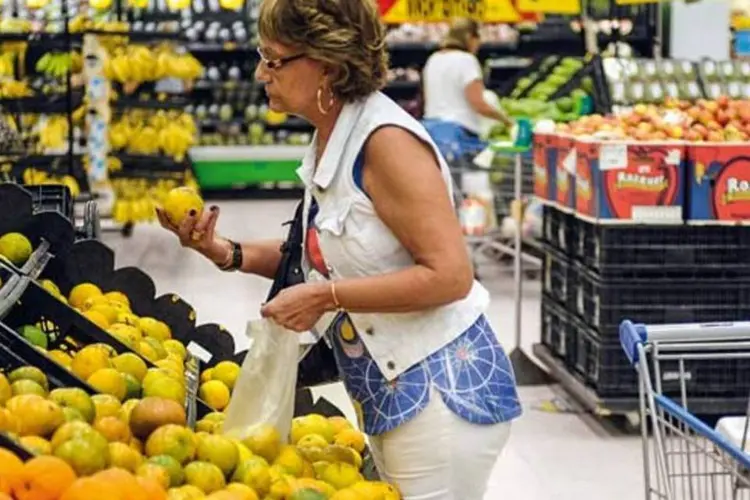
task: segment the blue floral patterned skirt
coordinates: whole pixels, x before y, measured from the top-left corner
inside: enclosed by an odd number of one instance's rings
[[[515,419],[522,413],[511,365],[486,318],[482,316],[459,337],[421,362],[411,367],[391,382],[387,381],[371,357],[347,315],[343,313],[336,318],[328,332],[345,386],[352,399],[363,429],[368,435],[380,435],[414,418],[428,405],[432,387],[438,392],[449,409],[462,418],[470,422],[483,425],[495,424]]]

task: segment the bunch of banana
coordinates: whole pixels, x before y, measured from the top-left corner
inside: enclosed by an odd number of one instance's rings
[[[128,36],[123,34],[128,32],[130,28],[129,22],[123,21],[99,20],[88,26],[88,29],[103,33],[99,35],[99,42],[104,48],[110,52],[127,44],[129,40]]]
[[[75,51],[71,52],[49,52],[44,54],[37,62],[35,67],[37,72],[41,73],[54,78],[61,78],[66,76],[68,72],[75,73],[80,72],[83,68],[83,58],[79,52]]]
[[[92,25],[91,18],[88,16],[82,14],[78,14],[69,20],[68,27],[70,33],[82,33],[91,29]]]
[[[167,155],[173,158],[177,162],[181,162],[184,158],[191,146],[195,145],[195,136],[185,128],[176,123],[169,123],[166,127],[160,130],[159,135],[159,144],[163,152]]]
[[[193,81],[203,76],[204,68],[200,62],[190,53],[179,53],[164,51],[159,54],[159,60],[158,71],[163,73],[162,77],[171,77],[187,81]]]
[[[140,154],[149,155],[161,152],[173,158],[177,161],[181,161],[191,146],[195,144],[197,135],[197,127],[191,115],[177,111],[164,111],[132,110],[112,123],[109,129],[109,140],[110,148],[114,151],[125,150],[133,154]]]
[[[3,52],[0,56],[0,77],[13,77],[15,74],[15,68],[16,54],[13,52]]]
[[[24,19],[14,18],[7,16],[0,16],[0,34],[17,34],[30,32],[32,25],[30,20]],[[28,43],[24,41],[7,41],[0,44],[0,51],[5,52],[12,52],[20,54],[25,52],[28,46]]]
[[[33,92],[26,81],[21,81],[13,79],[2,79],[0,82],[0,98],[11,99],[33,96]]]
[[[39,144],[42,150],[57,150],[67,146],[68,132],[69,131],[67,117],[63,116],[50,116],[41,121],[38,127],[39,131]]]

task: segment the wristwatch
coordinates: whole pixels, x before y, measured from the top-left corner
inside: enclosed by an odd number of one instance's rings
[[[228,241],[231,247],[230,251],[230,255],[226,262],[218,266],[221,270],[226,271],[236,271],[240,269],[242,265],[243,259],[243,254],[241,245],[233,241],[229,240]]]

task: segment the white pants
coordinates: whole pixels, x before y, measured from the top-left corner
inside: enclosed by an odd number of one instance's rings
[[[470,423],[457,416],[444,404],[441,396],[433,391],[429,405],[417,417],[392,431],[369,438],[374,461],[383,480],[398,486],[404,500],[483,500],[491,472],[509,437],[510,423],[483,426]]]

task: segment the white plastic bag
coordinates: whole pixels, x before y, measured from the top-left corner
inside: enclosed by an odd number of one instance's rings
[[[260,426],[267,424],[276,428],[285,440],[290,431],[294,410],[299,350],[299,334],[281,327],[269,320],[257,320],[248,323],[247,332],[250,343],[240,374],[234,388],[231,401],[228,407],[223,429],[224,434],[240,439],[244,438],[251,434]]]

